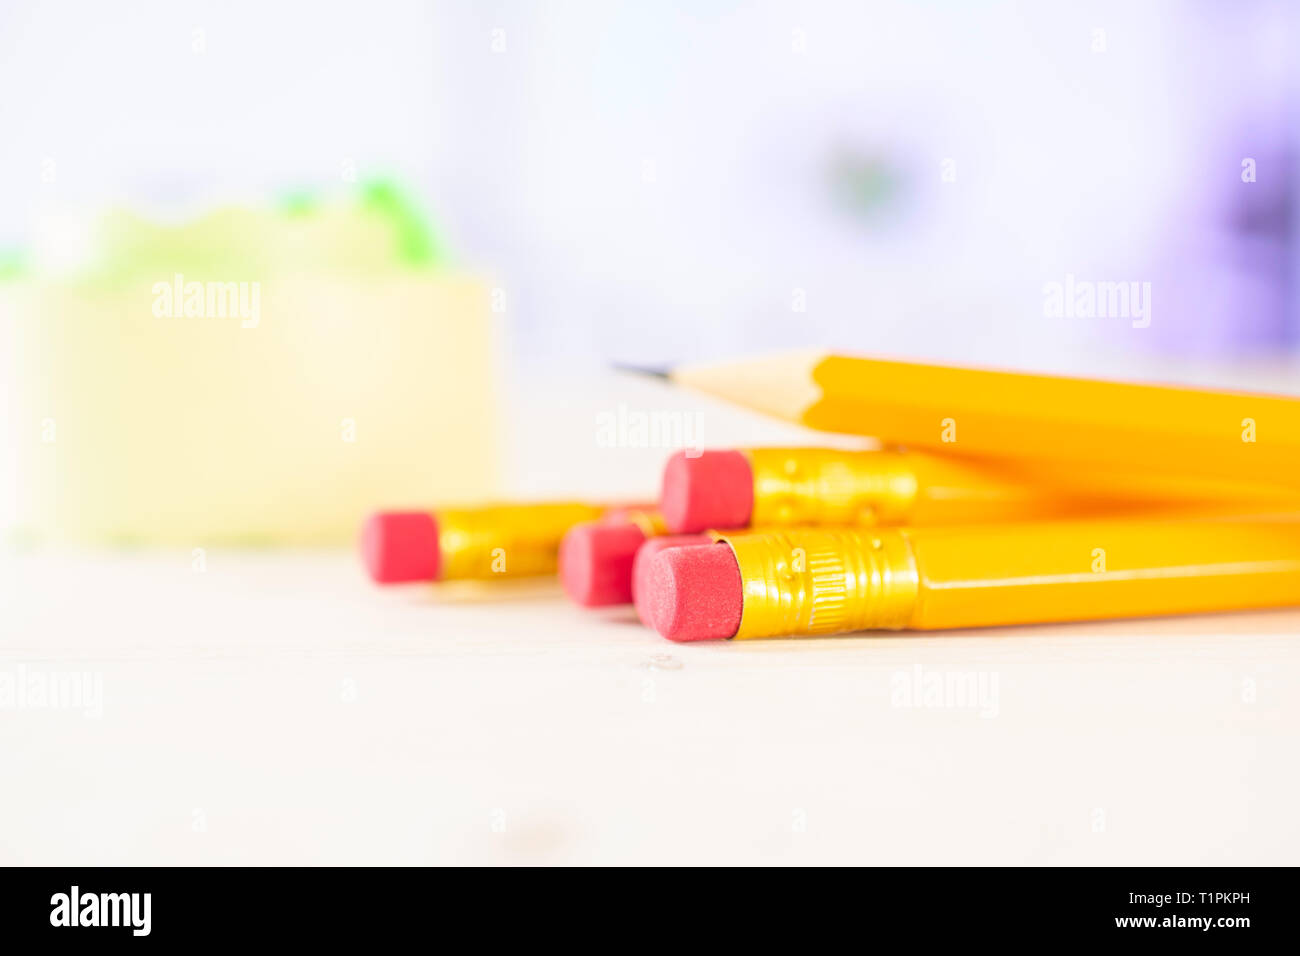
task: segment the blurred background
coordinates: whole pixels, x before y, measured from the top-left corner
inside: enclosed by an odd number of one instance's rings
[[[1295,859],[1296,624],[1293,612],[1086,624],[1024,632],[671,646],[616,608],[607,616],[568,605],[551,580],[474,596],[445,588],[375,589],[350,549],[366,512],[501,497],[652,498],[665,460],[678,447],[834,441],[616,370],[816,347],[907,359],[1300,392],[1299,4],[1258,0],[1035,3],[989,0],[671,1],[2,0],[0,27],[0,752],[13,786],[1,787],[0,863],[508,862],[1285,863]],[[920,674],[994,679],[998,713],[896,706],[894,682]],[[24,693],[81,675],[81,709]]]
[[[806,346],[1005,367],[1295,390],[1300,328],[1296,46],[1300,9],[1286,2],[711,2],[638,4],[376,0],[363,4],[6,2],[0,10],[0,318],[4,321],[3,522],[23,542],[64,539],[150,543],[341,543],[364,508],[499,494],[647,495],[668,449],[616,430],[610,455],[609,422],[667,411],[702,444],[784,439],[786,430],[610,371],[615,363],[656,366]],[[194,282],[258,285],[258,322],[159,308],[159,285]],[[1125,315],[1079,315],[1052,309],[1052,289],[1124,282],[1135,294]]]

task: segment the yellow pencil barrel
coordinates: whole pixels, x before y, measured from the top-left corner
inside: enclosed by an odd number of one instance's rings
[[[803,421],[815,428],[871,434],[889,441],[949,452],[1006,458],[1033,458],[1220,477],[1300,484],[1300,400],[1288,397],[866,360],[835,356],[827,359],[815,373],[824,390],[822,399],[808,409]]]
[[[1027,523],[955,527],[854,529],[797,529],[759,534],[719,534],[737,556],[744,597],[737,638],[833,633],[871,629],[939,629],[1206,612],[1300,604],[1300,514]]]
[[[1241,507],[1250,502],[1290,502],[1300,508],[1300,489],[1216,479],[1109,471],[1089,472],[1041,463],[970,459],[899,450],[859,451],[811,447],[745,449],[753,476],[752,526],[939,525],[1185,509],[1208,505]]]
[[[1277,516],[1248,519],[1233,517],[1194,520],[1077,522],[1043,525],[1008,525],[963,538],[947,529],[918,529],[908,535],[917,566],[920,596],[909,626],[926,629],[1205,612],[1300,604],[1300,516],[1278,521]]]
[[[1165,386],[934,365],[812,353],[674,370],[673,381],[818,430],[869,436],[891,444],[971,457],[1052,462],[1088,469],[1107,468],[1178,475],[1193,475],[1300,486],[1300,397]]]

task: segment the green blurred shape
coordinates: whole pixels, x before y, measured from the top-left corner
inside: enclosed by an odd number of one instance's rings
[[[362,202],[365,209],[388,218],[396,236],[398,257],[407,264],[414,266],[432,266],[442,264],[446,256],[429,223],[412,198],[391,180],[375,180],[364,184],[362,192]]]
[[[11,280],[21,278],[26,274],[27,270],[26,256],[24,250],[18,249],[0,249],[0,281]]]
[[[361,278],[387,275],[396,269],[437,270],[446,266],[448,257],[427,217],[409,193],[390,178],[364,182],[351,196],[324,198],[309,190],[289,190],[265,206],[221,206],[184,222],[157,222],[125,208],[110,209],[94,223],[95,253],[85,271],[66,278],[75,283],[98,288],[121,287],[147,279],[152,282],[180,273],[195,279],[262,279],[323,274]],[[0,249],[0,280],[27,278],[40,268],[29,265],[26,249]]]
[[[317,212],[320,207],[320,202],[317,196],[312,193],[304,191],[287,192],[280,200],[280,208],[286,216],[291,218],[309,216]]]

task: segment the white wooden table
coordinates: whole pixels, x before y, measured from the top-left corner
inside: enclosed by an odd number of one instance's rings
[[[0,561],[0,679],[53,682],[65,673],[89,674],[103,695],[59,708],[11,696],[0,705],[0,864],[468,863],[872,863],[1295,864],[1300,852],[1296,807],[1300,724],[1300,611],[943,634],[678,646],[640,628],[626,611],[583,612],[545,581],[481,593],[467,588],[379,590],[368,584],[352,554],[207,553],[205,571],[194,571],[189,553],[8,553]]]

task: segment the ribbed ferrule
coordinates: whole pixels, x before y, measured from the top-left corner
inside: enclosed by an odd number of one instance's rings
[[[754,477],[754,500],[751,521],[752,526],[863,525],[904,522],[917,497],[918,478],[904,457],[895,452],[848,452],[817,448],[754,449],[747,452]]]
[[[743,591],[743,611],[736,639],[792,635],[813,635],[875,629],[899,629],[907,626],[914,613],[919,589],[916,564],[905,532],[897,529],[866,530],[801,528],[754,534],[729,534],[716,536],[730,545],[739,565]]]

